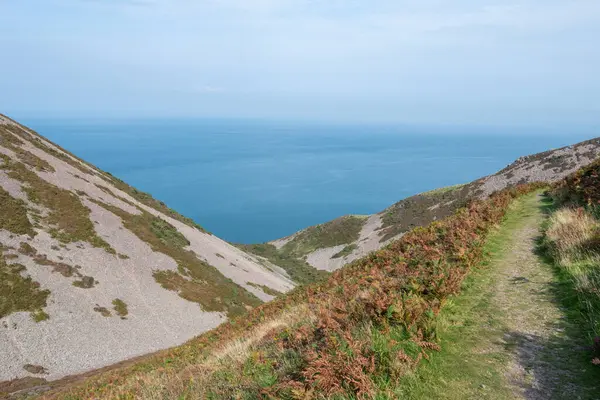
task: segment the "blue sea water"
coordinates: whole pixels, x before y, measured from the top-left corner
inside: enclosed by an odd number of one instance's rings
[[[190,217],[217,235],[231,242],[256,243],[283,237],[305,227],[330,220],[345,214],[368,214],[377,212],[407,196],[439,187],[467,182],[499,170],[520,156],[570,144],[593,137],[588,133],[563,133],[523,130],[405,127],[356,125],[352,126],[266,121],[216,120],[138,120],[24,119],[24,123],[58,144],[136,187],[149,193],[183,214]]]

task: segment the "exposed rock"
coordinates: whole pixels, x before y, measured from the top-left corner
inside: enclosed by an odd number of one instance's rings
[[[270,293],[285,293],[295,286],[283,270],[276,267],[266,268],[261,260],[208,233],[193,221],[178,214],[159,201],[71,154],[36,133],[5,116],[0,115],[0,187],[3,204],[11,204],[11,214],[0,217],[0,275],[10,278],[0,286],[0,305],[17,283],[25,297],[0,313],[0,381],[15,382],[31,375],[22,365],[43,365],[49,380],[98,368],[133,357],[176,345],[220,324],[230,315],[254,307],[274,297]],[[189,296],[178,286],[164,287],[154,277],[158,270],[178,277],[177,282],[192,287],[196,297]],[[113,299],[121,299],[127,310],[119,303],[118,311],[111,312]],[[194,270],[181,261],[193,262],[202,267]]]

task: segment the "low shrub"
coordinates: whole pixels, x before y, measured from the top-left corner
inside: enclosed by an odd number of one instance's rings
[[[165,352],[142,364],[103,376],[70,394],[82,397],[114,397],[127,398],[140,394],[158,398],[315,398],[369,398],[382,393],[395,397],[386,391],[432,351],[440,350],[436,340],[436,317],[448,297],[459,292],[463,280],[470,270],[482,260],[484,243],[489,230],[502,220],[512,200],[539,187],[539,184],[518,187],[495,194],[485,201],[475,201],[448,218],[411,231],[395,242],[335,272],[326,281],[298,288],[286,295],[252,310],[245,316],[233,319],[182,346]]]
[[[576,295],[577,304],[586,323],[584,328],[588,331],[594,354],[592,358],[594,364],[600,365],[600,203],[600,160],[586,167],[581,169],[555,186],[549,193],[554,198],[555,204],[558,208],[551,214],[545,234],[545,246],[549,254],[554,260],[562,275],[570,284]]]

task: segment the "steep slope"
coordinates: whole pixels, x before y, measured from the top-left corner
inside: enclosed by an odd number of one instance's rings
[[[416,226],[425,226],[431,222],[448,216],[474,198],[486,198],[495,191],[521,184],[533,182],[555,182],[574,172],[581,167],[586,166],[600,156],[600,137],[570,146],[520,158],[496,174],[484,177],[470,183],[439,189],[409,197],[398,202],[377,214],[361,217],[345,216],[321,225],[310,227],[288,237],[270,242],[277,250],[276,254],[282,257],[295,258],[320,270],[333,271],[348,263],[384,246]]]
[[[446,219],[412,231],[393,243],[333,273],[326,281],[299,288],[190,341],[184,345],[155,355],[135,364],[98,373],[85,380],[56,381],[44,398],[70,399],[75,398],[213,399],[262,398],[285,399],[343,399],[402,398],[395,395],[399,380],[418,365],[420,360],[441,347],[436,340],[436,317],[450,296],[460,291],[463,279],[482,259],[487,235],[503,218],[513,200],[537,189],[539,185],[523,185],[494,195],[486,201],[476,201]]]
[[[182,343],[194,336],[218,325],[228,317],[239,314],[295,287],[285,271],[241,250],[206,232],[197,224],[169,209],[162,203],[72,155],[25,127],[0,114],[0,382],[29,377],[53,379],[99,367]]]

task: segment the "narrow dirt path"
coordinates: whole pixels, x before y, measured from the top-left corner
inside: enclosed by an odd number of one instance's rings
[[[561,307],[561,294],[556,275],[551,266],[544,262],[539,253],[540,225],[544,218],[539,196],[529,200],[537,203],[525,217],[520,227],[514,231],[512,240],[502,259],[493,265],[491,271],[495,277],[491,300],[501,311],[505,333],[502,341],[497,345],[502,345],[510,352],[510,357],[505,375],[507,382],[516,398],[531,400],[554,399],[585,399],[600,398],[600,391],[594,391],[593,386],[597,386],[600,382],[581,382],[581,375],[594,366],[580,362],[586,350],[586,344],[576,325],[568,318],[567,310]]]
[[[523,399],[528,400],[556,399],[565,400],[600,400],[600,368],[591,365],[590,343],[583,330],[578,324],[579,318],[576,309],[566,301],[574,293],[560,281],[553,266],[545,261],[539,250],[539,241],[542,235],[541,226],[546,217],[541,196],[529,195],[517,200],[508,212],[506,220],[489,237],[485,251],[491,255],[481,268],[473,270],[465,282],[461,294],[449,301],[440,315],[438,329],[442,350],[420,366],[415,373],[405,378],[399,398],[414,400],[437,399],[453,400],[474,399],[505,400]]]

